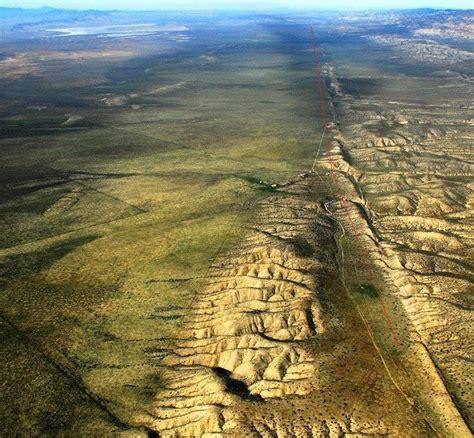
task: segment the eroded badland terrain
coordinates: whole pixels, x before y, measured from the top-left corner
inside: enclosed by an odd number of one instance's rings
[[[34,11],[0,9],[0,128],[1,158],[0,224],[1,436],[242,437],[470,437],[474,421],[472,320],[473,270],[473,98],[473,12],[427,11],[343,14],[178,14],[62,11],[46,8]],[[309,28],[316,30],[316,59]]]

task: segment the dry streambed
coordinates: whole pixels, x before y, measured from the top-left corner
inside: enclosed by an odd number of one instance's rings
[[[385,280],[401,303],[416,331],[419,341],[436,367],[466,423],[472,423],[473,408],[472,389],[472,343],[473,239],[472,207],[473,203],[473,176],[472,131],[466,118],[466,98],[473,90],[468,80],[456,83],[459,90],[442,99],[433,93],[429,102],[401,101],[395,102],[390,94],[375,95],[364,102],[373,106],[372,111],[366,107],[363,113],[356,110],[361,101],[343,90],[333,69],[332,78],[338,117],[342,131],[333,133],[349,162],[339,166],[342,171],[351,175],[358,189],[360,200],[371,228],[371,238],[375,245],[374,256],[385,275]],[[448,73],[427,79],[428,86],[437,87],[451,79]],[[418,42],[406,41],[407,49],[416,50]],[[432,88],[441,92],[442,88]]]
[[[138,412],[132,421],[164,436],[335,436],[427,436],[435,430],[431,422],[429,408],[422,416],[394,383],[375,344],[347,293],[341,285],[335,236],[339,231],[333,217],[329,216],[324,204],[331,198],[327,180],[316,174],[310,174],[282,187],[260,203],[258,216],[241,244],[215,261],[210,269],[208,285],[197,297],[183,317],[176,345],[158,359],[163,386],[143,412]]]
[[[177,344],[159,360],[164,386],[144,412],[137,414],[134,421],[165,436],[431,436],[471,436],[468,427],[473,412],[469,379],[472,374],[471,318],[472,266],[472,148],[472,134],[457,92],[441,106],[436,102],[402,102],[403,96],[376,96],[363,102],[346,93],[334,70],[329,68],[337,111],[335,116],[344,129],[332,128],[335,168],[349,206],[350,221],[324,175],[310,174],[279,188],[259,206],[259,216],[241,244],[213,264],[207,286],[183,317]],[[377,301],[357,296],[358,261],[356,252],[349,246],[352,221],[361,234],[361,240],[380,275],[380,292],[386,300],[392,322],[401,342],[395,349]],[[371,296],[371,285],[360,284],[359,289]],[[456,85],[469,91],[470,84],[463,80]],[[418,46],[407,42],[407,48],[417,54]],[[453,53],[445,50],[442,55],[451,59]],[[449,62],[436,56],[437,62]]]

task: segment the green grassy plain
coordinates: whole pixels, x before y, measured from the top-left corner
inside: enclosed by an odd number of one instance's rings
[[[310,168],[320,128],[307,41],[288,42],[277,27],[243,20],[232,33],[222,24],[192,32],[190,41],[182,45],[168,43],[164,54],[160,54],[160,41],[146,41],[145,47],[126,43],[134,55],[116,62],[91,60],[77,62],[49,61],[42,74],[2,80],[2,92],[9,105],[0,118],[2,161],[0,217],[1,295],[3,342],[2,379],[2,418],[22,418],[21,425],[7,424],[7,429],[28,433],[62,433],[108,435],[122,427],[115,417],[132,424],[135,410],[156,393],[161,384],[156,359],[171,346],[178,332],[180,309],[186,309],[203,286],[206,274],[214,258],[241,238],[253,214],[255,202],[272,193],[272,186]],[[12,403],[18,386],[22,368],[28,370],[25,380],[35,382]],[[84,394],[84,388],[106,402],[110,416]],[[166,319],[155,316],[154,309],[170,308],[178,315]],[[94,42],[84,36],[82,43],[90,49]],[[101,50],[116,50],[116,40]],[[30,411],[31,399],[35,400],[35,410]],[[76,432],[87,423],[89,429]],[[54,67],[56,75],[46,74]]]
[[[202,15],[160,17],[161,21],[186,24],[185,40],[170,33],[133,38],[47,37],[41,32],[28,39],[8,35],[8,45],[0,42],[0,141],[2,170],[0,177],[0,335],[2,339],[0,367],[0,422],[10,436],[114,436],[130,427],[139,426],[136,418],[167,383],[160,372],[160,360],[180,338],[180,322],[204,287],[214,259],[241,241],[257,212],[257,203],[275,192],[275,186],[311,169],[322,131],[308,22],[316,25],[321,64],[331,63],[343,91],[354,98],[348,117],[337,119],[341,131],[357,125],[350,117],[366,112],[388,112],[416,106],[416,117],[422,117],[422,105],[432,105],[428,112],[440,112],[448,127],[451,113],[434,107],[449,96],[455,104],[466,102],[458,88],[449,86],[453,79],[418,65],[403,64],[396,52],[367,39],[366,35],[392,34],[399,26],[353,21],[334,23],[326,15],[262,16]],[[423,421],[434,416],[424,393],[430,382],[413,382],[411,371],[419,372],[418,356],[410,351],[411,325],[399,302],[376,273],[377,286],[368,274],[351,233],[339,230],[334,275],[324,279],[320,299],[329,315],[342,321],[337,333],[311,339],[327,380],[312,402],[294,397],[303,409],[323,409],[328,398],[337,406],[341,394],[362,393],[356,401],[370,408],[375,399],[389,417],[416,412]],[[402,190],[404,184],[370,187],[365,178],[378,173],[404,173],[404,150],[386,152],[381,146],[360,159],[350,150],[353,167],[364,176],[359,182],[370,207],[377,204],[385,194]],[[405,125],[396,120],[382,121],[376,118],[363,121],[368,136],[389,136]],[[316,166],[319,175],[316,202],[323,204],[336,199],[324,166]],[[377,295],[383,295],[402,346],[397,350]],[[3,67],[1,53],[8,51],[19,62],[12,71]],[[454,188],[466,183],[462,176],[436,176],[438,182],[445,178]],[[333,360],[341,344],[351,346],[352,354]],[[303,238],[293,244],[304,255],[310,249]],[[342,107],[334,90],[328,90],[337,113]],[[427,131],[423,124],[412,125],[414,136]],[[265,414],[277,399],[255,407]],[[379,394],[391,395],[379,402]]]

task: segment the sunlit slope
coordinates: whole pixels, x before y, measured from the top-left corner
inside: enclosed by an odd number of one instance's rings
[[[38,75],[4,78],[8,101],[20,103],[5,110],[2,120],[2,163],[4,167],[1,211],[2,241],[2,305],[6,335],[24,348],[36,350],[27,360],[28,368],[51,367],[50,362],[64,371],[64,386],[39,385],[45,396],[34,401],[30,393],[9,404],[16,390],[4,391],[3,415],[22,418],[20,424],[8,423],[12,429],[28,434],[54,427],[67,431],[91,422],[87,417],[97,415],[97,433],[104,433],[102,427],[122,428],[111,416],[127,422],[161,386],[156,356],[171,346],[180,326],[180,315],[201,289],[213,258],[240,239],[245,225],[253,216],[255,202],[273,193],[273,185],[310,167],[319,125],[313,97],[310,64],[301,47],[287,43],[275,29],[249,21],[230,32],[224,25],[194,32],[187,46],[167,48],[166,55],[150,54],[138,44],[125,43],[133,53],[114,64],[94,59],[70,64],[54,60],[38,66]],[[19,369],[26,359],[19,353],[14,355],[10,354],[2,370],[6,387],[18,387],[12,369]],[[77,398],[81,410],[96,409],[97,413],[78,416],[77,411],[61,409],[68,397]],[[85,390],[104,403],[114,414],[104,414],[83,394]],[[94,82],[71,86],[71,77],[76,78],[94,76]],[[53,66],[65,75],[46,76],[41,74]],[[30,379],[48,379],[48,372],[38,370]],[[30,97],[21,92],[22,87],[33,87]],[[103,416],[112,426],[98,426]],[[171,315],[162,315],[162,309],[170,309]],[[81,44],[94,45],[87,38]],[[64,44],[78,44],[73,39]]]

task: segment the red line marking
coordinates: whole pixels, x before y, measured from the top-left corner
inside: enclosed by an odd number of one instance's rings
[[[320,99],[320,106],[324,127],[324,136],[327,149],[329,168],[329,173],[331,177],[339,199],[342,205],[352,231],[358,252],[375,290],[380,307],[381,307],[384,318],[391,332],[392,337],[396,345],[400,348],[400,343],[384,301],[376,286],[377,282],[376,276],[369,259],[368,252],[362,243],[360,235],[354,222],[345,196],[334,171],[334,166],[332,158],[332,145],[329,137],[328,128],[328,119],[324,91],[321,78],[321,70],[318,55],[315,33],[312,25],[311,27],[313,58],[315,69],[316,82]]]

